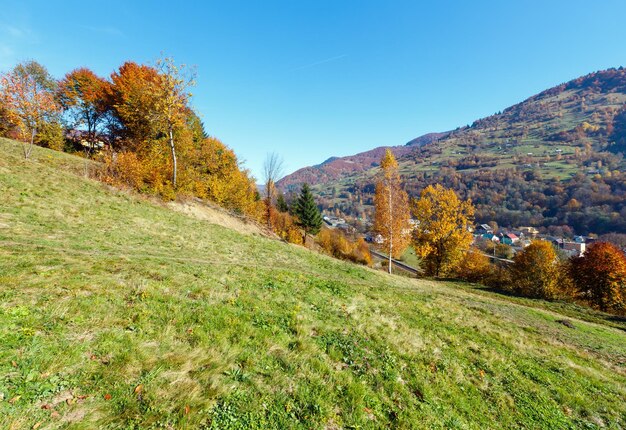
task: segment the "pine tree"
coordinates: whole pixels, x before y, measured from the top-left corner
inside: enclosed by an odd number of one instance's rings
[[[375,209],[374,229],[383,239],[382,247],[388,254],[388,270],[391,274],[392,258],[399,258],[407,247],[410,240],[409,206],[407,193],[402,189],[399,175],[397,162],[391,151],[387,150],[381,161],[381,177],[377,183],[374,201]]]
[[[295,204],[294,211],[295,214],[298,218],[298,226],[304,229],[304,234],[303,239],[306,244],[306,235],[311,234],[315,235],[320,231],[323,221],[320,213],[310,189],[309,185],[305,183],[302,187],[301,192]]]
[[[286,213],[289,212],[289,207],[287,203],[283,194],[279,192],[276,202],[276,207],[278,211],[282,213]]]

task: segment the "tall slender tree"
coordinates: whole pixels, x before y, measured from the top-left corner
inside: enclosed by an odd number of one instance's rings
[[[157,61],[157,69],[160,73],[161,79],[160,85],[153,88],[156,90],[156,100],[157,114],[166,132],[171,154],[172,164],[172,184],[175,189],[177,186],[177,161],[176,148],[174,138],[174,130],[178,127],[185,125],[185,122],[188,115],[188,105],[191,94],[188,89],[195,84],[195,72],[184,65],[177,66],[172,58],[167,57]]]
[[[29,145],[23,145],[23,153],[26,160],[30,157],[38,131],[50,122],[58,120],[58,116],[60,109],[55,100],[54,93],[56,86],[56,82],[50,75],[45,67],[34,61],[29,61],[17,65],[10,71],[2,76],[0,82],[1,90],[0,94],[11,122],[20,132],[23,139],[28,141]]]
[[[272,219],[273,201],[276,194],[276,183],[283,173],[283,161],[277,153],[268,153],[263,166],[264,190],[265,217],[268,228],[272,230]]]
[[[305,245],[307,234],[316,235],[320,231],[323,222],[321,214],[316,204],[309,185],[305,183],[302,185],[301,192],[295,204],[294,213],[297,217],[298,220],[297,225],[304,230],[303,241]]]
[[[398,168],[398,164],[392,152],[388,148],[380,163],[381,172],[376,187],[374,200],[375,210],[374,229],[376,233],[380,234],[383,240],[382,247],[388,255],[388,272],[391,273],[392,259],[400,257],[407,247],[410,241],[410,217],[408,195],[402,188]]]

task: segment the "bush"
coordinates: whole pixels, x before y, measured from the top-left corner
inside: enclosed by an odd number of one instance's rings
[[[352,261],[356,263],[368,265],[372,265],[372,260],[368,245],[362,238],[352,241],[345,236],[341,231],[323,228],[317,236],[317,242],[326,253],[336,258],[346,260]]]
[[[300,230],[297,226],[294,218],[288,213],[279,212],[272,206],[270,215],[272,228],[275,233],[283,239],[290,243],[298,244],[299,245],[303,244],[303,236]]]
[[[585,300],[605,311],[610,311],[622,314],[626,312],[626,257],[622,251],[613,244],[606,242],[597,242],[590,245],[586,252],[582,256],[571,258],[569,266],[569,273],[572,279],[574,288],[578,295]]]
[[[462,279],[471,282],[486,283],[491,278],[492,272],[492,268],[488,257],[482,253],[478,248],[471,247],[465,254],[457,270],[456,276]]]
[[[516,255],[510,271],[512,281],[511,288],[515,293],[530,297],[538,298],[551,299],[557,297],[559,290],[559,284],[562,276],[558,262],[557,254],[552,244],[546,241],[537,240],[533,242],[527,247]]]

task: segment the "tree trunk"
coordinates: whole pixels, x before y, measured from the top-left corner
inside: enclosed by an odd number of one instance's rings
[[[389,248],[388,273],[391,274],[392,272],[392,264],[393,242],[393,220],[392,197],[392,192],[391,183],[388,184],[389,194],[389,224],[390,228],[389,233]]]
[[[173,129],[171,125],[169,127],[169,143],[171,151],[173,165],[172,174],[172,181],[174,189],[176,189],[177,185],[177,159],[175,149],[173,134]]]
[[[24,153],[25,159],[29,159],[32,152],[35,137],[36,133],[36,129],[34,127],[31,131],[31,137],[29,146],[24,148]]]

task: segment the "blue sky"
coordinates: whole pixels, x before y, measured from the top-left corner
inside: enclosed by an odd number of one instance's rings
[[[505,108],[544,89],[592,71],[626,64],[625,4],[624,0],[582,1],[361,1],[208,1],[204,2],[118,1],[96,2],[0,1],[0,70],[5,70],[25,58],[42,62],[57,77],[78,66],[88,66],[101,75],[108,75],[124,61],[153,62],[164,52],[182,63],[197,65],[198,79],[193,102],[208,131],[232,147],[258,177],[267,152],[278,152],[284,159],[287,172],[318,163],[331,156],[348,155],[382,145],[400,145],[424,133],[451,129]]]

